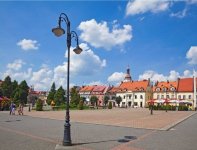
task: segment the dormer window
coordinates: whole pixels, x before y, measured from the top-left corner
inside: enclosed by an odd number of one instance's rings
[[[160,88],[156,88],[156,91],[159,92],[160,90]]]
[[[144,91],[144,87],[143,89],[141,86],[140,91]]]
[[[165,87],[161,90],[165,92],[166,90],[167,92],[167,88]]]
[[[170,91],[175,91],[175,89],[176,88],[172,87],[171,86]]]

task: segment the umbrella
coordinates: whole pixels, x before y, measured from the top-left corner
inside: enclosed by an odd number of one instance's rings
[[[193,103],[187,100],[181,100],[180,103],[192,104]]]
[[[147,103],[154,104],[155,100],[153,99],[151,99],[147,101]]]
[[[174,99],[172,99],[168,101],[170,102],[168,103],[179,103],[179,100]]]
[[[160,103],[164,103],[166,101],[163,99],[158,99],[153,102]]]

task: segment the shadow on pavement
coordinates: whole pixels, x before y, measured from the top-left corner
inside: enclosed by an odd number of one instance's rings
[[[125,137],[121,139],[109,140],[95,141],[91,142],[77,143],[72,143],[73,146],[82,145],[87,144],[100,143],[108,142],[112,141],[116,141],[121,143],[125,143],[133,140],[136,140],[138,138],[135,136],[123,136]]]

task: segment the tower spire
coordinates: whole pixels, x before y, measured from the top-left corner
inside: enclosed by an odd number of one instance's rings
[[[130,69],[129,64],[126,71],[125,79],[124,77],[124,82],[128,82],[132,81],[132,79],[130,73]]]

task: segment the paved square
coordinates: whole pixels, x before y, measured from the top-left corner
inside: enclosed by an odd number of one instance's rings
[[[192,111],[167,111],[169,112],[163,111],[153,111],[153,115],[150,115],[150,111],[149,109],[141,108],[114,108],[110,110],[109,109],[81,110],[71,110],[70,113],[71,122],[76,122],[87,123],[96,124],[109,125],[126,127],[141,128],[150,129],[163,130],[167,130],[172,126],[187,118],[197,112]],[[65,111],[32,111],[30,112],[26,111],[25,114],[34,117],[47,118],[60,120],[64,120],[65,118]]]

